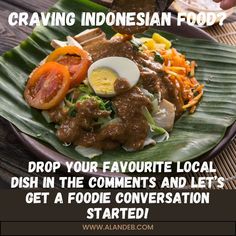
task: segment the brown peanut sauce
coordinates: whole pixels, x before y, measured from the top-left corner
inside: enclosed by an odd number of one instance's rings
[[[112,103],[120,119],[116,122],[108,124],[105,127],[97,129],[94,123],[100,116],[104,118],[110,116],[109,112],[100,110],[98,105],[93,99],[87,100],[78,106],[76,116],[74,117],[67,116],[62,119],[60,126],[57,131],[57,135],[60,140],[65,143],[71,143],[75,145],[81,145],[87,147],[96,147],[105,150],[112,150],[120,146],[124,146],[133,150],[138,150],[142,149],[149,130],[149,127],[145,118],[142,114],[142,110],[141,107],[146,107],[151,111],[152,107],[151,102],[142,92],[137,86],[128,91],[119,95],[112,100]],[[55,112],[53,110],[49,112],[50,116],[54,121],[58,121],[58,117],[55,116]],[[57,114],[61,116],[60,111]]]
[[[122,38],[114,38],[111,40],[105,40],[101,42],[86,46],[85,48],[91,55],[94,62],[102,58],[115,56],[128,58],[136,63],[141,73],[140,82],[143,87],[152,93],[161,93],[162,98],[172,103],[176,106],[176,120],[182,115],[183,111],[182,106],[184,105],[178,90],[163,71],[161,65],[157,62],[155,62],[152,58],[141,52],[137,51],[129,41],[123,41]]]
[[[126,79],[120,78],[116,80],[114,85],[114,89],[116,93],[117,94],[121,94],[126,92],[131,88],[130,85]]]
[[[141,73],[139,85],[130,89],[126,80],[118,80],[115,85],[115,89],[118,95],[110,99],[118,120],[107,124],[103,127],[97,126],[96,121],[100,118],[106,118],[110,116],[109,112],[100,109],[96,101],[92,99],[86,100],[77,107],[77,112],[75,117],[71,117],[67,114],[63,113],[58,107],[48,112],[51,119],[60,126],[57,131],[58,138],[63,142],[75,145],[81,145],[87,147],[96,147],[105,150],[111,150],[123,146],[131,150],[140,150],[144,147],[144,142],[148,134],[149,128],[148,123],[142,113],[142,107],[146,107],[151,113],[152,109],[151,99],[144,95],[138,86],[140,85],[152,93],[160,93],[162,97],[176,106],[176,117],[178,118],[182,113],[182,105],[179,92],[161,69],[161,65],[141,52],[135,50],[130,42],[115,38],[111,40],[105,40],[84,47],[90,54],[94,62],[105,57],[117,56],[129,58],[136,63]]]

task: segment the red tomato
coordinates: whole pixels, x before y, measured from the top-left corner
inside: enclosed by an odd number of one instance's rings
[[[24,94],[25,99],[29,105],[35,108],[45,110],[50,109],[58,105],[62,102],[66,95],[70,87],[71,80],[70,78],[70,74],[67,67],[55,62],[48,62],[34,70],[27,83]]]
[[[66,47],[61,47],[57,49],[50,54],[47,59],[47,62],[55,61],[61,64],[68,66],[68,68],[70,72],[72,80],[72,84],[71,82],[72,87],[77,85],[79,84],[86,78],[88,69],[91,64],[91,60],[90,56],[88,52],[78,47],[74,46],[64,46]]]

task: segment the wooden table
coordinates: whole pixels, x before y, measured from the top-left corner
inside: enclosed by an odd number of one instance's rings
[[[0,119],[0,188],[7,187],[9,186],[9,181],[12,176],[25,176],[26,174],[25,169],[29,160],[35,160],[36,158],[33,153],[29,152],[29,150],[25,147],[22,144],[14,134],[8,122],[1,118]],[[7,21],[9,13],[13,11],[20,12],[24,11],[31,12],[35,11],[40,12],[45,11],[57,1],[55,0],[43,0],[39,1],[35,0],[0,0],[0,54],[10,49],[15,46],[21,41],[27,38],[28,35],[32,32],[32,28],[28,27],[10,27]],[[236,20],[236,14],[227,20],[234,21]]]
[[[24,146],[12,132],[12,128],[10,127],[9,123],[2,118],[0,118],[0,188],[8,187],[11,176],[17,175],[15,176],[25,175],[24,170],[27,165],[27,160],[35,160],[36,157]],[[57,0],[44,0],[40,1],[36,0],[0,0],[0,54],[18,45],[21,41],[26,39],[33,29],[29,27],[13,27],[9,26],[8,21],[8,16],[11,11],[19,12],[25,11],[29,12],[33,12],[35,11],[40,12],[47,11]]]

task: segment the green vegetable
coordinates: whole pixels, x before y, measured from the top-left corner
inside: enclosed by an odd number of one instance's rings
[[[78,88],[81,93],[82,91],[82,93],[90,95],[93,94],[93,90],[92,89],[89,85],[81,84]]]
[[[131,44],[132,44],[134,49],[138,51],[141,46],[142,46],[142,42],[138,39],[136,38],[132,38],[134,39],[130,40]]]
[[[68,113],[70,117],[76,117],[77,111],[77,110],[76,106],[71,106],[69,109]]]
[[[141,88],[141,92],[142,91],[144,95],[148,97],[152,100],[155,98],[154,94],[150,93],[149,91],[143,88]]]
[[[151,130],[157,134],[162,135],[168,132],[164,129],[160,127],[158,127],[154,119],[147,108],[148,107],[143,107],[142,109],[142,113],[145,117],[151,128]]]
[[[153,113],[153,114],[157,113],[160,109],[159,102],[157,98],[156,98],[152,101]]]
[[[94,99],[97,100],[93,97],[95,96],[87,95],[83,95],[80,97],[79,98],[77,101],[78,102],[83,102],[90,99]]]
[[[106,109],[104,110],[111,111],[111,116],[114,116],[115,114],[115,110],[111,101],[109,100],[105,102],[105,107]]]
[[[74,90],[66,97],[65,102],[66,106],[69,110],[68,112],[69,116],[74,117],[76,116],[77,112],[77,108],[76,104],[78,103],[82,103],[87,100],[92,99],[96,101],[99,105],[99,107],[101,110],[112,111],[109,104],[110,103],[109,101],[105,101],[99,97],[97,96],[91,95],[91,88],[86,85],[81,85],[76,89]],[[83,93],[79,95],[81,96],[78,96],[78,90]]]
[[[160,54],[161,53],[156,52],[155,55],[154,59],[155,61],[161,63],[159,64],[163,64],[164,63],[164,59],[163,58]]]
[[[79,97],[86,95],[92,95],[93,92],[91,88],[88,86],[84,84],[81,84],[79,87],[72,89],[70,93],[66,96],[65,101],[66,104],[69,105],[75,105],[78,100]]]
[[[110,101],[106,101],[97,96],[89,95],[84,95],[80,97],[77,101],[78,102],[83,102],[87,100],[92,99],[96,101],[99,105],[99,107],[102,111],[103,110],[112,111],[107,109],[110,109],[108,108],[107,107],[107,106],[109,102]]]

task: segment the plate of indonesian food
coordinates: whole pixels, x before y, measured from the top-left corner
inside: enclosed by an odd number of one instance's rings
[[[57,138],[66,146],[74,146],[76,151],[81,155],[88,158],[99,156],[105,151],[111,151],[121,147],[127,152],[142,151],[146,146],[158,145],[158,143],[167,141],[175,123],[185,112],[194,113],[203,95],[204,85],[199,83],[195,77],[196,62],[187,60],[185,56],[172,47],[171,42],[157,33],[153,34],[151,38],[144,37],[138,38],[132,35],[115,34],[111,39],[107,39],[105,33],[99,28],[87,30],[73,37],[68,36],[66,41],[52,40],[51,44],[55,49],[29,76],[24,92],[24,98],[31,107],[40,110],[46,121],[55,125]]]
[[[42,157],[63,162],[67,160],[87,161],[92,160],[97,162],[100,167],[104,161],[186,161],[198,158],[216,147],[222,141],[230,127],[232,139],[232,127],[236,118],[235,48],[211,41],[186,38],[154,29],[150,29],[141,34],[129,34],[122,28],[117,34],[111,27],[92,28],[84,30],[77,19],[76,27],[37,27],[29,38],[19,46],[3,55],[0,61],[1,70],[0,74],[1,80],[0,88],[3,100],[0,106],[0,114],[16,126],[23,134],[21,135],[31,148]],[[95,3],[79,0],[75,3],[63,0],[54,5],[53,10],[62,9],[66,12],[72,11],[76,6],[81,12],[86,10],[107,12],[106,8]],[[189,32],[193,31],[202,32],[192,27],[187,27]]]

